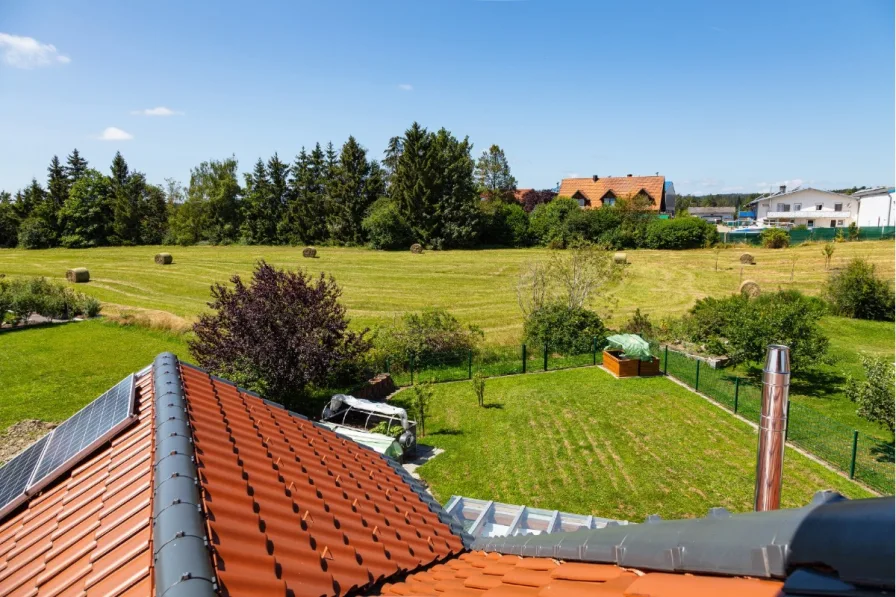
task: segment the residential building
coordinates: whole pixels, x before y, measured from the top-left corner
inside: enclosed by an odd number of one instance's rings
[[[878,187],[870,189],[862,190],[851,195],[852,198],[858,201],[858,211],[857,224],[861,227],[879,227],[896,225],[896,190],[892,187]]]
[[[563,179],[560,185],[558,196],[576,199],[581,207],[591,209],[614,205],[620,199],[644,198],[649,209],[658,213],[663,213],[667,212],[665,177],[660,175],[652,176],[634,176],[630,174],[624,177],[600,177],[596,175],[589,178],[571,178]]]
[[[755,209],[757,222],[769,226],[779,226],[786,227],[805,226],[809,228],[845,227],[856,221],[858,214],[858,201],[850,196],[809,187],[796,189],[789,191],[782,185],[778,192],[758,198],[747,205]]]
[[[110,391],[37,442],[3,468],[0,512],[0,595],[48,595],[194,597],[269,595],[300,597],[351,597],[377,595],[448,597],[724,596],[729,597],[805,597],[811,595],[894,595],[894,498],[849,500],[833,492],[821,492],[803,508],[738,514],[714,507],[702,518],[666,521],[652,515],[642,524],[620,524],[610,519],[454,497],[446,510],[397,462],[236,385],[163,353],[149,366]]]
[[[689,215],[697,217],[716,224],[736,219],[736,208],[720,206],[716,207],[698,207],[688,207],[687,211]]]

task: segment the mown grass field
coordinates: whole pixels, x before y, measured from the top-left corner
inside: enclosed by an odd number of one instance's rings
[[[189,319],[206,309],[211,283],[226,282],[233,273],[248,275],[258,258],[283,267],[302,267],[314,273],[323,271],[333,275],[344,290],[343,298],[355,326],[373,326],[408,311],[444,306],[464,322],[481,326],[489,344],[516,344],[521,336],[523,318],[516,301],[515,283],[523,264],[546,257],[547,250],[535,249],[428,252],[422,255],[343,248],[320,247],[317,259],[302,259],[301,248],[240,246],[202,247],[140,247],[75,250],[57,249],[38,251],[0,250],[0,273],[11,275],[45,276],[62,280],[66,269],[77,266],[89,267],[92,281],[77,287],[106,303],[155,310]],[[629,251],[628,275],[614,293],[619,302],[611,314],[604,303],[592,305],[612,323],[622,323],[637,307],[655,320],[684,313],[699,298],[736,292],[742,278],[754,280],[764,289],[795,288],[816,295],[827,275],[820,244],[808,244],[785,250],[739,248],[680,251]],[[888,240],[838,244],[832,264],[836,267],[852,257],[861,256],[875,263],[881,276],[894,278],[894,243]],[[162,249],[174,253],[174,265],[156,266],[151,258]],[[756,256],[756,266],[741,266],[738,258],[745,250]]]
[[[435,385],[424,437],[418,441],[446,450],[418,470],[442,503],[453,494],[637,521],[654,512],[668,518],[703,516],[710,507],[719,506],[742,512],[752,509],[757,435],[751,427],[670,381],[660,378],[617,380],[599,369],[588,368],[487,380],[484,408],[478,408],[469,381]],[[834,489],[852,498],[870,496],[866,490],[790,449],[786,451],[782,506],[804,506],[817,489]],[[410,394],[406,389],[395,398],[409,406]]]
[[[188,353],[183,336],[134,326],[122,326],[98,320],[46,326],[0,332],[0,430],[23,419],[39,419],[52,422],[64,420],[129,374],[140,370],[149,365],[158,353],[169,350],[187,358]]]

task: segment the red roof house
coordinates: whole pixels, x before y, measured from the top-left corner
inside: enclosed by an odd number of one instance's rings
[[[665,212],[665,176],[635,176],[629,175],[625,177],[610,177],[568,178],[561,181],[558,196],[576,199],[582,207],[594,209],[607,205],[614,205],[618,199],[630,199],[640,195],[645,199],[650,211]]]
[[[299,597],[358,595],[505,596],[554,597],[604,595],[652,597],[814,595],[806,587],[875,587],[876,594],[893,594],[893,499],[849,501],[826,493],[804,509],[740,515],[715,510],[706,519],[647,523],[549,534],[474,538],[395,462],[229,382],[164,354],[133,379],[128,425],[97,446],[89,442],[45,481],[35,485],[36,471],[19,494],[0,491],[11,505],[0,519],[0,596],[124,595],[189,596],[281,595]],[[19,456],[1,469],[0,479],[29,479]],[[40,440],[35,472],[63,434]],[[105,410],[94,413],[78,433],[91,434]]]

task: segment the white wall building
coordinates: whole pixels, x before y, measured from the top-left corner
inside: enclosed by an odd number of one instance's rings
[[[797,226],[804,225],[810,228],[845,227],[858,218],[859,202],[855,197],[812,188],[799,188],[790,192],[783,185],[777,193],[754,200],[749,205],[755,209],[757,222],[769,226]]]
[[[857,224],[861,227],[868,227],[891,226],[896,225],[896,193],[892,187],[878,187],[857,192],[850,196],[858,201],[858,213]]]

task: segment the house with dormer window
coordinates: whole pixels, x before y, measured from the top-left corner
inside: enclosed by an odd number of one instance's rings
[[[628,175],[624,177],[600,177],[595,175],[589,178],[571,178],[563,179],[560,185],[558,196],[563,197],[569,197],[577,201],[582,208],[595,209],[605,206],[615,205],[620,199],[631,199],[638,198],[652,211],[659,213],[666,212],[666,191],[665,176],[638,176]]]

